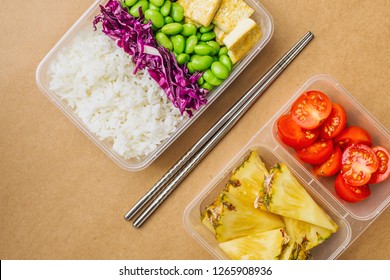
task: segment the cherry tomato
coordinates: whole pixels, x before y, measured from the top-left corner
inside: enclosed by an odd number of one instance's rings
[[[295,148],[293,149],[306,147],[312,144],[318,138],[319,134],[319,130],[317,129],[311,130],[307,130],[302,128],[292,120],[291,115],[282,115],[277,122],[278,133],[280,138],[281,138],[282,142],[289,146]]]
[[[321,164],[328,160],[332,154],[333,152],[333,144],[332,140],[328,139],[320,139],[315,142],[311,145],[307,147],[299,149],[296,150],[298,157],[303,161],[310,164]]]
[[[371,148],[365,145],[361,144],[353,144],[346,149],[343,153],[342,158],[342,163],[341,172],[343,177],[348,184],[355,186],[361,186],[367,183],[371,179],[371,174],[375,172],[378,168],[379,164],[377,157],[374,152]]]
[[[328,176],[332,176],[336,174],[340,171],[341,167],[342,152],[340,148],[337,146],[335,146],[333,152],[328,160],[323,163],[324,164],[315,165],[313,168],[313,173],[317,175],[318,176],[322,176],[326,177]]]
[[[318,127],[327,119],[330,114],[332,109],[332,105],[331,101],[327,95],[319,91],[312,90],[312,91],[303,92],[293,104],[291,109],[292,119],[300,126],[306,129],[314,129]]]
[[[330,139],[335,137],[341,133],[344,129],[346,127],[347,121],[347,116],[345,110],[342,105],[333,102],[332,106],[332,110],[329,116],[320,127],[320,137],[326,139]]]
[[[361,186],[354,186],[347,183],[344,179],[341,173],[336,177],[335,182],[335,190],[338,196],[345,201],[350,202],[358,202],[363,200],[369,197],[371,193],[368,183]]]
[[[363,144],[370,147],[372,146],[372,139],[369,133],[364,129],[358,126],[350,126],[346,128],[339,135],[334,138],[334,142],[343,150],[347,148],[349,146],[353,144]]]
[[[372,184],[378,183],[382,182],[388,178],[390,174],[390,154],[385,148],[378,146],[376,146],[372,148],[379,162],[379,166],[375,173],[372,174],[369,183]]]

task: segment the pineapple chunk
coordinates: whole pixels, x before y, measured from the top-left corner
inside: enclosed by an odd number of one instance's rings
[[[312,257],[310,251],[304,249],[301,244],[298,243],[294,241],[290,240],[280,256],[280,260],[308,260],[312,259]]]
[[[215,234],[218,241],[222,242],[241,237],[271,230],[282,227],[284,227],[284,223],[279,216],[265,211],[255,209],[253,204],[248,205],[242,200],[229,193],[224,193],[222,197],[222,207],[218,218],[213,221],[215,226]]]
[[[304,250],[309,250],[322,243],[332,234],[331,230],[311,224],[291,218],[283,217],[283,220],[285,224],[287,234],[289,235],[292,240],[302,245]]]
[[[239,167],[235,169],[229,180],[233,186],[236,186],[236,189],[231,191],[233,193],[238,193],[237,195],[241,196],[243,195],[251,197],[254,201],[259,191],[262,187],[265,178],[269,175],[268,171],[265,166],[265,165],[256,151],[252,151],[249,156],[249,158],[242,163]]]
[[[285,232],[283,228],[279,228],[277,229],[247,236],[220,243],[219,246],[231,259],[236,260],[277,260],[281,254],[284,247],[288,239]]]
[[[303,221],[328,229],[333,233],[337,231],[338,226],[326,213],[323,209],[316,204],[316,203],[292,174],[284,163],[279,163],[270,170],[270,175],[264,182],[262,190],[259,193],[255,203],[255,207],[286,217],[288,217]]]

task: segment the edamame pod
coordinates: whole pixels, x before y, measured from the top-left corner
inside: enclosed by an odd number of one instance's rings
[[[227,78],[229,75],[229,71],[227,67],[225,65],[218,61],[214,62],[213,62],[210,69],[211,69],[212,73],[218,78],[223,80]]]
[[[202,33],[206,33],[210,31],[214,28],[214,24],[210,24],[209,26],[205,27],[206,26],[202,26],[199,28],[199,32]]]
[[[134,5],[138,0],[126,0],[125,2],[126,6],[130,7]]]
[[[189,55],[185,53],[182,53],[178,55],[177,58],[177,62],[181,65],[185,64],[186,63],[190,60],[190,56]]]
[[[179,23],[175,22],[164,25],[161,29],[161,31],[167,35],[174,35],[178,34],[182,31],[183,27],[183,25]]]
[[[221,48],[220,49],[218,53],[219,56],[226,55],[228,54],[228,50],[226,46],[225,46]]]
[[[173,2],[171,6],[170,16],[172,17],[175,22],[181,22],[183,20],[184,16],[184,11],[183,7],[179,4],[175,2]]]
[[[145,13],[145,17],[147,20],[151,20],[153,25],[158,28],[160,28],[164,26],[165,24],[164,19],[160,12],[157,11],[152,9],[147,9]]]
[[[173,45],[168,36],[161,32],[158,32],[156,35],[156,39],[159,44],[165,48],[170,50],[171,52],[173,49]]]
[[[205,42],[212,40],[216,37],[216,35],[214,31],[209,31],[211,32],[203,33],[201,36],[201,41],[207,41]]]
[[[164,2],[164,0],[149,0],[150,3],[154,5],[159,7],[163,6]]]
[[[180,54],[184,52],[185,46],[185,39],[182,35],[178,34],[171,37],[171,40],[173,44],[173,49],[176,54]]]
[[[184,24],[183,25],[183,29],[181,33],[184,36],[188,37],[196,34],[197,30],[196,26],[194,24],[190,23],[186,23]]]
[[[170,14],[171,8],[171,4],[173,3],[169,0],[166,0],[163,5],[160,9],[160,13],[165,17],[166,17]]]
[[[211,56],[207,56],[196,56],[192,58],[191,59],[192,66],[194,70],[199,71],[203,71],[210,68],[210,67],[213,62],[213,58]]]
[[[140,0],[142,1],[139,1],[131,7],[131,8],[129,12],[131,15],[137,18],[140,16],[139,11],[139,7],[143,8],[142,9],[143,14],[148,9],[149,5],[148,1],[144,0]]]
[[[219,61],[223,64],[228,68],[229,72],[232,70],[232,66],[233,66],[232,62],[228,55],[222,55],[219,57]]]
[[[210,69],[207,69],[204,73],[202,77],[203,77],[205,81],[214,86],[219,86],[222,82],[222,80],[217,78],[212,72]]]
[[[206,44],[214,48],[215,52],[218,53],[219,53],[220,49],[220,47],[219,43],[215,42],[217,41],[212,40],[212,41],[205,42],[208,43]]]
[[[205,81],[205,82],[202,83],[201,87],[206,89],[210,91],[214,88],[214,86]]]
[[[194,51],[196,54],[203,55],[208,55],[212,56],[216,53],[213,47],[210,46],[206,44],[199,44],[194,47]]]
[[[198,43],[198,39],[197,39],[196,35],[191,35],[193,36],[188,37],[186,41],[185,52],[185,53],[190,54],[192,54],[194,52],[194,48],[197,44]]]

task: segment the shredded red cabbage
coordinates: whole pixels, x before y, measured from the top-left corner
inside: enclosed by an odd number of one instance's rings
[[[135,73],[140,69],[146,69],[150,75],[160,86],[165,92],[171,101],[180,111],[182,115],[186,112],[191,118],[194,110],[198,110],[201,106],[207,104],[206,96],[208,93],[207,89],[200,88],[196,82],[200,78],[201,73],[190,74],[186,66],[179,65],[174,55],[169,50],[157,45],[151,26],[151,22],[144,23],[144,17],[140,8],[140,16],[138,19],[131,16],[118,0],[109,0],[105,7],[100,6],[101,14],[97,15],[93,22],[95,30],[97,29],[96,25],[102,21],[102,32],[114,40],[119,47],[132,56],[133,61],[136,66],[134,72]]]

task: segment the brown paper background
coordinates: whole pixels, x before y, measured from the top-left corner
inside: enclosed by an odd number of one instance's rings
[[[183,213],[186,207],[210,180],[277,111],[308,78],[323,72],[334,77],[386,127],[390,129],[389,107],[390,101],[389,89],[390,27],[390,0],[353,1],[323,0],[261,0],[273,17],[275,26],[273,38],[265,48],[217,101],[157,160],[146,170],[134,173],[123,170],[112,161],[65,117],[37,88],[35,80],[36,67],[44,56],[92,3],[86,0],[58,1],[45,1],[33,0],[23,4],[8,0],[3,0],[1,10],[0,63],[0,130],[0,259],[208,259],[213,258],[186,231],[183,225]],[[315,39],[217,146],[188,177],[141,229],[134,229],[122,216],[208,129],[247,89],[300,38],[309,30],[315,34]],[[386,209],[378,218],[340,257],[340,259],[390,259],[390,209]]]

